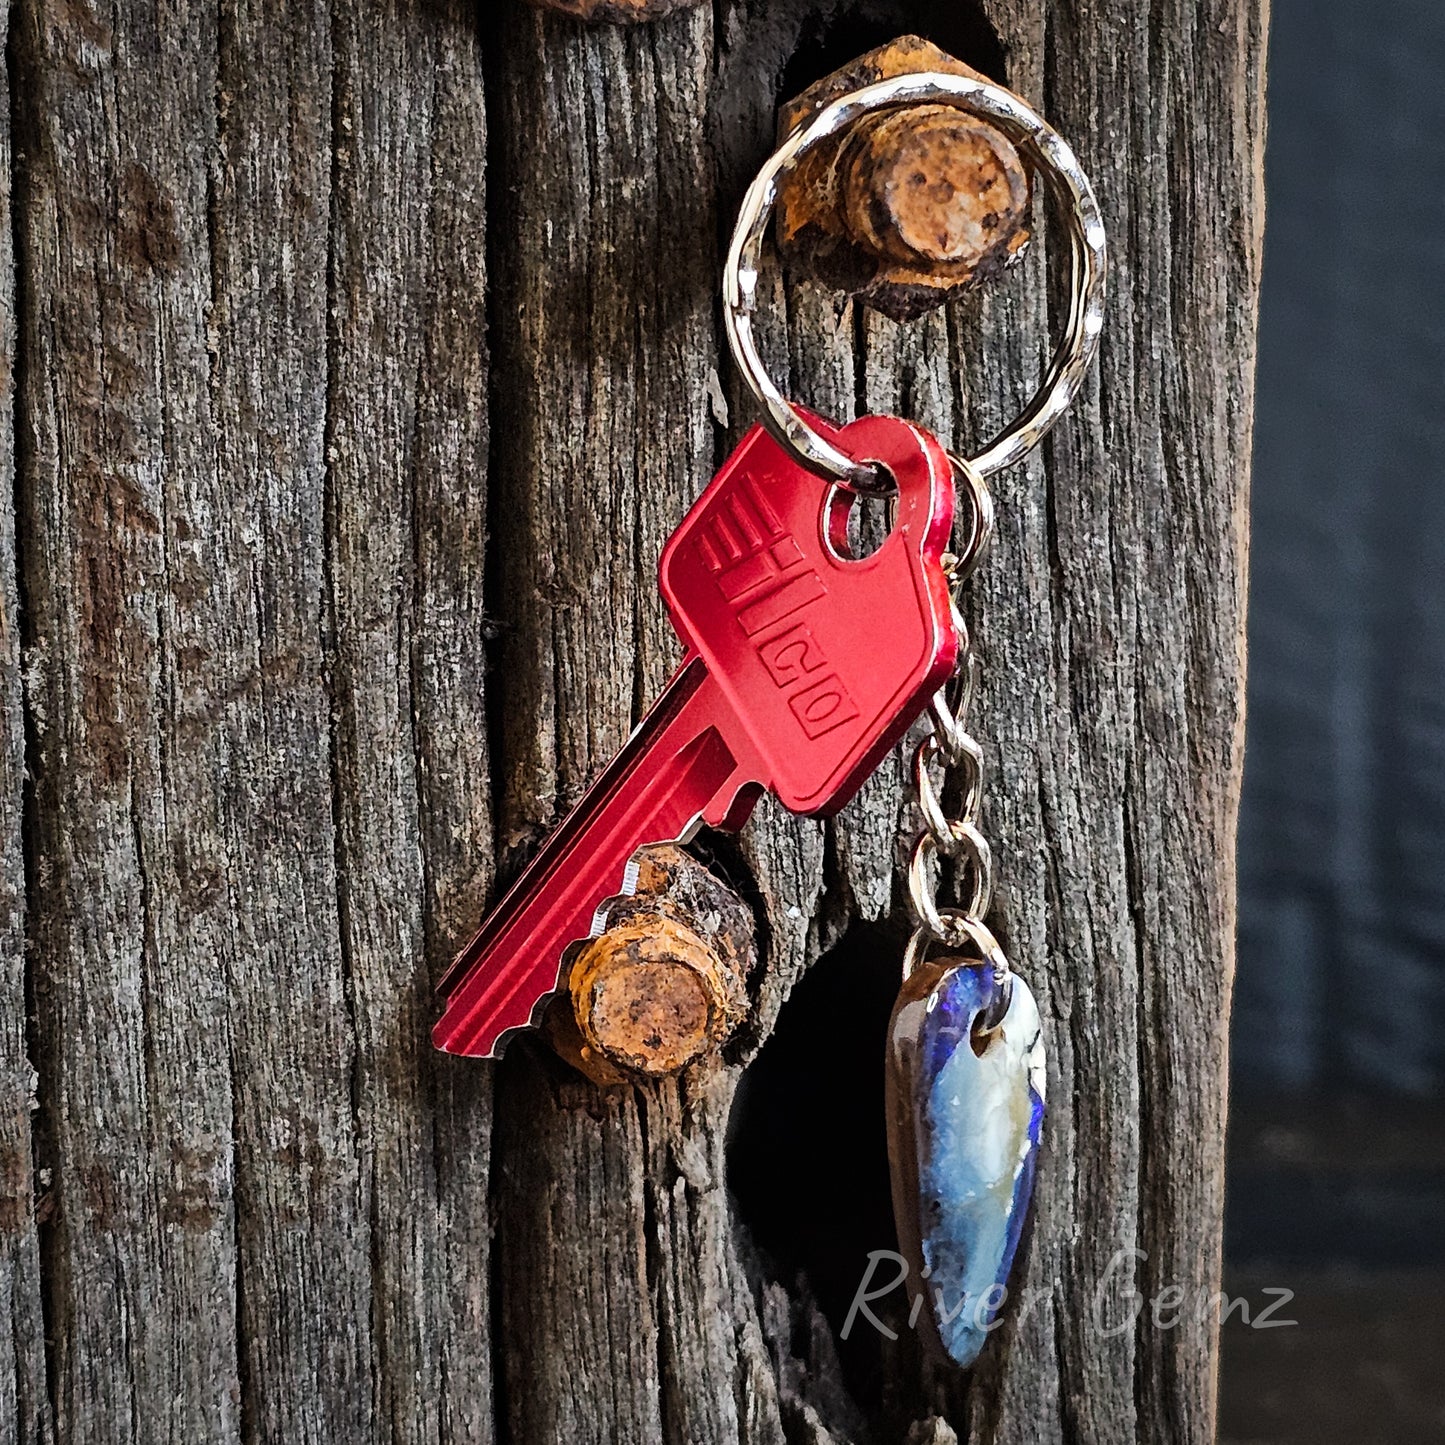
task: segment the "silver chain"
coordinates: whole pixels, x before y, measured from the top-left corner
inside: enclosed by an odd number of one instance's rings
[[[994,520],[993,501],[980,471],[966,460],[954,456],[955,479],[971,506],[973,526],[967,545],[945,563],[949,576],[953,622],[958,642],[954,675],[929,704],[931,727],[915,748],[912,763],[912,788],[925,826],[913,842],[907,873],[909,901],[917,925],[904,956],[905,979],[934,943],[954,949],[970,947],[992,966],[1001,983],[1008,977],[1009,965],[999,944],[984,922],[994,891],[992,853],[979,827],[984,785],[983,749],[968,731],[968,717],[975,694],[978,668],[969,630],[958,603],[960,590],[980,564],[992,539]],[[957,905],[939,905],[937,865],[942,857],[954,862],[961,899]],[[950,786],[963,795],[958,816],[950,816],[942,801]]]

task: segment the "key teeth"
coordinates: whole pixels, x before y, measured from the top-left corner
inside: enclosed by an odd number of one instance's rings
[[[432,1031],[432,1041],[435,1048],[451,1056],[484,1059],[500,1059],[514,1036],[538,1027],[549,1003],[566,987],[564,981],[579,947],[604,932],[610,904],[636,893],[641,871],[641,851],[652,844],[642,844],[627,860],[617,892],[609,894],[600,901],[593,915],[589,935],[567,942],[561,953],[553,985],[538,997],[527,1018],[500,1030],[485,1049],[455,1045],[457,1034],[465,1034],[471,1015],[456,1024],[449,1024],[452,1000],[463,988],[481,962],[480,957],[458,978]],[[700,815],[685,832],[690,837],[704,821]],[[472,1044],[488,1035],[484,1027],[467,1040]],[[457,968],[465,951],[453,963],[447,977]],[[748,805],[749,811],[760,789],[752,793]],[[747,820],[745,810],[740,821]]]
[[[489,1049],[482,1052],[449,1049],[444,1045],[439,1045],[443,1050],[456,1056],[495,1061],[500,1060],[514,1041],[537,1027],[545,1010],[557,993],[555,989],[541,997],[528,1020],[524,1023],[504,1028],[493,1041]]]
[[[539,998],[525,1021],[503,1028],[486,1049],[454,1046],[451,1040],[455,1030],[448,1030],[444,1036],[445,1015],[435,1026],[432,1033],[433,1044],[439,1051],[457,1057],[490,1060],[499,1060],[515,1038],[539,1026],[548,1006],[561,990],[560,974],[558,984]]]
[[[641,871],[640,849],[634,853],[625,866],[618,891],[600,901],[594,913],[588,937],[569,942],[563,950],[553,986],[538,998],[526,1020],[503,1028],[485,1050],[453,1046],[451,1040],[457,1029],[447,1027],[450,1000],[432,1031],[432,1041],[435,1048],[452,1056],[495,1060],[501,1058],[515,1037],[539,1026],[549,1004],[565,986],[563,981],[569,970],[571,961],[580,945],[604,932],[610,906],[620,898],[631,897],[636,893]]]
[[[549,1004],[564,987],[563,981],[577,943],[567,945],[559,963],[556,978],[551,988],[539,996],[526,1018],[518,1023],[508,1025],[500,1030],[485,1049],[454,1045],[453,1040],[460,1030],[455,1026],[448,1028],[449,1005],[432,1029],[432,1043],[438,1050],[453,1056],[480,1059],[500,1059],[515,1037],[539,1026]],[[473,1043],[486,1037],[486,1030],[479,1030]]]
[[[600,937],[607,927],[607,919],[611,910],[610,906],[620,899],[635,896],[641,872],[641,861],[635,853],[625,867],[622,882],[618,893],[605,898],[598,904],[591,921],[588,938],[593,939]]]
[[[712,807],[694,823],[693,834],[704,823],[727,832],[737,832],[747,822],[759,799],[766,790],[762,784],[745,779],[740,769],[733,783],[719,793]]]

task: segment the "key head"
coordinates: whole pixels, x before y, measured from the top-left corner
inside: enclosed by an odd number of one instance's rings
[[[810,421],[851,456],[883,462],[899,484],[894,524],[884,543],[869,556],[849,556],[845,531],[853,498],[797,465],[760,426],[750,431],[670,539],[660,561],[661,590],[675,628],[688,650],[702,658],[745,736],[728,740],[746,768],[790,810],[814,816],[831,814],[847,802],[917,717],[954,668],[956,645],[942,560],[949,542],[954,508],[953,469],[940,443],[924,431],[895,417],[868,416],[839,429],[811,417]]]

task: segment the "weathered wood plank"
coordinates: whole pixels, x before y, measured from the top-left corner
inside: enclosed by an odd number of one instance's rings
[[[977,603],[990,671],[979,711],[1002,759],[989,819],[1007,867],[1001,920],[1056,1019],[1056,1115],[1029,1279],[1048,1296],[1022,1325],[1002,1402],[982,1412],[978,1428],[999,1437],[1061,1438],[1075,1429],[1118,1440],[1146,1435],[1133,1381],[1183,1369],[1190,1429],[1209,1430],[1209,1387],[1179,1362],[1209,1356],[1208,1324],[1159,1340],[1127,1330],[1101,1341],[1091,1329],[1093,1295],[1117,1251],[1188,1239],[1173,1261],[1186,1288],[1211,1286],[1217,1267],[1217,1185],[1139,1125],[1138,1053],[1149,1050],[1141,968],[1157,968],[1176,986],[1149,995],[1197,1001],[1178,1023],[1199,1077],[1223,1079],[1221,1018],[1227,991],[1227,893],[1237,711],[1240,533],[1234,478],[1202,465],[1171,482],[1154,419],[1110,412],[1107,443],[1099,403],[1087,404],[1062,441],[999,485],[1006,519]],[[934,326],[904,330],[873,319],[855,361],[852,319],[806,288],[789,292],[786,346],[795,390],[837,415],[850,415],[860,385],[868,406],[915,414],[948,435],[985,438],[1026,396],[1049,317],[1042,253],[1010,287]],[[827,846],[841,871],[831,885],[816,865],[797,871],[818,831],[765,814],[744,844],[772,926],[772,969],[762,987],[763,1029],[798,971],[852,917],[880,917],[894,901],[890,870],[900,770],[892,764],[834,828]],[[527,797],[548,774],[547,751],[568,746],[567,698],[585,699],[573,733],[592,741],[599,726],[597,676],[619,691],[632,668],[614,629],[601,662],[566,617],[561,655],[534,667],[542,685],[511,720],[522,736]],[[1043,11],[997,6],[1012,84],[1038,97],[1092,161],[1090,140],[1131,124],[1145,145],[1156,100],[1146,90],[1122,118],[1089,96],[1067,103],[1086,66],[1044,68],[1049,39]],[[1211,517],[1216,555],[1234,559],[1207,594],[1220,610],[1213,629],[1193,628],[1191,602],[1166,570],[1140,567],[1140,532],[1158,528],[1167,489],[1182,484],[1190,495],[1186,514]],[[1147,218],[1191,203],[1159,166],[1141,190],[1133,151],[1102,170],[1101,188],[1122,222],[1121,245],[1137,247]],[[1240,194],[1252,185],[1258,99],[1241,89],[1257,59],[1258,35],[1244,34],[1218,65],[1235,83],[1236,144],[1207,183]],[[547,199],[546,217],[583,213],[596,233],[598,144],[558,162],[551,134],[534,158],[537,182],[574,188]],[[1229,335],[1182,336],[1173,369],[1184,370],[1190,344],[1222,356],[1248,326],[1255,264],[1247,239],[1227,230],[1210,235],[1209,247],[1232,247],[1242,307]],[[1159,781],[1146,809],[1138,763],[1172,727],[1213,748],[1216,771],[1203,777],[1188,754]],[[624,299],[601,306],[587,289],[592,367],[635,346]],[[1149,79],[1146,17],[1119,5],[1100,44],[1119,47],[1137,85]],[[1152,859],[1155,889],[1196,921],[1147,943],[1136,858]],[[1136,282],[1122,266],[1113,301],[1123,339],[1104,387],[1127,396],[1135,386],[1130,300]],[[599,434],[599,408],[579,414],[575,388],[571,412],[554,406],[547,444],[573,456]],[[1216,1157],[1222,1114],[1217,1096],[1200,1087],[1184,1105],[1202,1159]],[[564,507],[544,483],[545,515],[525,522],[535,555],[546,557],[561,535],[576,549],[580,528],[555,520]],[[582,1284],[615,1311],[630,1288],[602,1257],[580,1267]],[[575,32],[559,34],[549,56],[529,55],[533,71],[559,64],[585,107]],[[586,619],[631,605],[615,593],[617,562],[572,587],[598,604]],[[557,337],[540,321],[506,354],[561,359]],[[1244,434],[1236,417],[1219,436],[1210,463],[1244,454]],[[1211,679],[1208,706],[1193,703],[1181,683],[1191,669]],[[588,124],[614,127],[632,99],[613,95]],[[559,622],[551,606],[522,632],[529,648]],[[595,84],[623,69],[594,41]],[[530,1358],[567,1323],[554,1319],[524,1347]],[[555,1227],[518,1251],[569,1247]],[[559,730],[556,743],[526,728],[538,711]],[[504,1200],[503,1227],[523,1209],[529,1188]],[[1200,1207],[1216,1222],[1197,1235],[1182,1220]],[[580,1145],[558,1135],[537,1152],[545,1159]],[[1175,686],[1161,694],[1150,672],[1162,664]],[[1160,1286],[1175,1279],[1155,1264],[1141,1277]],[[1197,133],[1176,140],[1190,155],[1207,145]],[[647,1338],[657,1325],[645,1308],[633,1323]],[[596,1239],[606,1216],[593,1216],[579,1238]],[[522,256],[546,256],[541,240],[521,242]],[[1166,834],[1193,810],[1195,830]],[[1146,501],[1131,503],[1125,486],[1142,488]],[[1146,700],[1169,719],[1148,719]],[[1122,1282],[1136,1277],[1127,1252]]]
[[[20,7],[16,40],[27,165],[20,222],[23,319],[21,529],[34,680],[28,700],[35,741],[35,828],[29,837],[42,1125],[57,1209],[46,1263],[58,1431],[62,1439],[125,1439],[142,1426],[156,1439],[227,1439],[239,1430],[231,1126],[234,1106],[224,968],[245,949],[233,902],[247,882],[234,871],[226,778],[238,741],[233,699],[244,691],[247,655],[232,623],[231,580],[208,567],[205,550],[237,522],[216,490],[205,315],[210,298],[206,156],[215,128],[215,9],[121,5],[107,13],[35,4]]]
[[[480,61],[469,17],[414,11],[342,18],[336,43],[326,10],[240,5],[209,16],[120,11],[113,27],[78,10],[34,10],[21,44],[37,141],[27,174],[25,411],[34,461],[25,480],[37,679],[30,701],[39,745],[37,872],[44,1117],[60,1198],[51,1293],[63,1438],[406,1438],[490,1439],[485,1097],[469,1082],[441,1127],[424,1031],[428,978],[477,914],[467,883],[491,850],[480,675],[485,389]],[[402,530],[407,627],[371,660],[346,649],[374,621],[373,573],[344,553],[339,537],[364,537],[366,502]],[[400,681],[408,747],[385,751],[411,782],[401,834],[365,835],[396,799],[364,771],[350,700],[365,723],[382,717],[383,672]],[[384,276],[398,283],[383,299],[405,347],[329,295],[331,272],[353,297]],[[376,253],[415,234],[422,244],[395,269],[362,273]],[[359,98],[333,147],[333,84]],[[355,868],[385,903],[350,908]],[[379,501],[364,485],[379,455],[392,460]],[[365,435],[338,403],[353,396],[375,428]]]
[[[623,739],[678,657],[652,586],[659,546],[715,461],[708,371],[717,365],[713,313],[716,224],[706,130],[712,16],[687,12],[643,30],[587,29],[516,8],[501,27],[494,105],[500,149],[496,192],[511,202],[491,216],[498,271],[496,522],[502,569],[497,605],[505,639],[502,828],[508,841],[535,834],[569,803]],[[693,1119],[664,1104],[676,1086],[599,1101],[591,1088],[559,1079],[521,1044],[499,1069],[499,1238],[509,1431],[519,1440],[736,1440],[736,1323],[716,1302],[728,1299],[728,1216],[723,1205],[720,1144],[728,1095],[701,1096]],[[689,1181],[667,1159],[683,1151],[699,1161]]]
[[[334,773],[347,1001],[358,1037],[351,1092],[362,1165],[360,1210],[369,1234],[372,1338],[369,1368],[376,1437],[413,1441],[490,1439],[490,1346],[484,1289],[489,1276],[487,1089],[475,1070],[438,1098],[439,1059],[430,1047],[431,983],[464,931],[479,921],[466,884],[484,879],[491,852],[482,606],[486,506],[485,143],[479,52],[467,5],[342,3],[336,9],[328,449],[328,596],[335,714]]]
[[[36,1072],[30,1055],[25,942],[27,918],[23,823],[25,798],[25,720],[22,677],[22,622],[17,565],[15,387],[18,347],[16,266],[13,244],[13,157],[9,69],[0,72],[0,1314],[9,1342],[0,1352],[0,1416],[17,1442],[33,1445],[49,1439],[53,1423],[46,1384],[40,1261],[35,1203],[37,1182],[32,1137],[32,1110],[36,1094]],[[0,7],[0,51],[8,40],[9,6]]]
[[[373,1422],[370,1241],[362,1205],[363,1167],[352,1096],[356,1047],[341,940],[332,773],[332,692],[324,608],[327,576],[328,270],[331,221],[333,43],[327,6],[259,3],[226,8],[219,36],[217,153],[211,211],[215,298],[211,315],[219,483],[240,523],[237,535],[209,542],[212,567],[234,574],[250,672],[243,698],[246,736],[231,765],[238,798],[237,871],[250,882],[239,903],[245,947],[227,977],[235,1080],[236,1218],[243,1434],[251,1440],[365,1438]]]
[[[492,755],[488,718],[485,585],[490,583],[488,547],[489,358],[486,341],[488,128],[473,8],[457,3],[440,11],[446,27],[432,54],[435,80],[429,208],[432,234],[427,269],[417,288],[428,303],[418,381],[413,474],[416,556],[413,682],[420,799],[426,968],[407,986],[416,987],[416,1062],[435,1097],[432,1128],[438,1196],[434,1224],[439,1274],[424,1285],[435,1296],[422,1349],[435,1353],[442,1441],[485,1445],[497,1438],[492,1223],[487,1203],[491,1174],[491,1071],[448,1071],[431,1051],[429,1029],[436,1010],[432,987],[482,918],[485,894],[495,879]],[[412,23],[426,26],[436,7],[420,6]],[[403,1196],[393,1207],[415,1208],[415,1199]]]

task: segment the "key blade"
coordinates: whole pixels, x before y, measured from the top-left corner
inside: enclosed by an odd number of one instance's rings
[[[457,958],[439,988],[447,995],[446,1007],[432,1034],[436,1047],[451,1053],[495,1058],[507,1033],[530,1025],[559,985],[570,946],[588,936],[597,905],[624,890],[626,867],[641,846],[683,839],[700,822],[740,826],[760,791],[716,724],[720,712],[715,688],[702,661],[692,657],[684,663],[632,736],[557,828]]]

